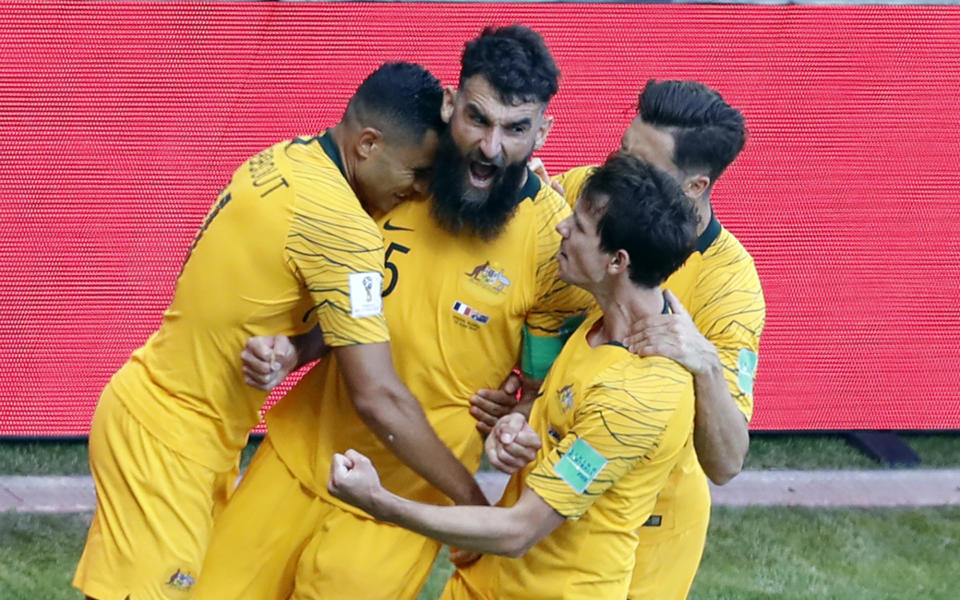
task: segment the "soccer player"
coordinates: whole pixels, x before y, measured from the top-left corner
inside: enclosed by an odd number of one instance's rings
[[[649,520],[640,531],[636,567],[629,598],[686,599],[702,555],[710,513],[710,496],[704,472],[718,485],[729,481],[741,469],[749,443],[747,426],[753,410],[753,391],[759,341],[765,318],[765,303],[753,259],[731,233],[723,228],[713,213],[709,196],[715,182],[741,151],[746,133],[743,116],[715,91],[695,81],[650,81],[639,95],[638,114],[622,137],[622,151],[646,160],[673,175],[699,211],[698,240],[695,252],[664,284],[673,312],[640,318],[627,342],[631,350],[645,356],[660,355],[679,361],[694,375],[696,394],[694,453],[690,452],[672,474]],[[556,178],[572,204],[580,196],[583,184],[596,167],[577,167]],[[522,462],[531,459],[537,449],[514,442],[500,452],[507,458]],[[483,389],[485,398],[497,400],[497,392]],[[501,395],[500,404],[511,402]]]
[[[563,238],[557,259],[561,279],[590,291],[601,307],[571,335],[544,382],[529,421],[543,446],[536,460],[512,478],[500,507],[441,507],[410,501],[384,489],[370,460],[353,449],[334,458],[329,483],[331,493],[370,512],[374,517],[403,526],[450,544],[489,554],[453,576],[443,596],[449,599],[625,599],[632,570],[638,528],[649,518],[657,496],[692,436],[694,399],[691,375],[675,361],[660,357],[638,357],[623,345],[634,321],[668,310],[659,284],[688,257],[696,242],[696,216],[692,205],[670,176],[629,155],[615,155],[590,176],[572,215],[557,226]],[[501,434],[499,422],[487,442],[489,448]],[[508,414],[501,422],[520,416]]]
[[[73,584],[91,598],[188,598],[198,577],[214,517],[233,490],[239,457],[251,428],[257,424],[266,394],[244,384],[238,356],[251,333],[302,333],[319,325],[338,367],[346,398],[385,446],[452,497],[465,501],[482,497],[470,474],[434,434],[419,405],[394,374],[380,292],[383,270],[384,242],[373,218],[425,190],[443,124],[438,117],[444,91],[437,80],[421,66],[396,62],[379,68],[362,83],[349,103],[341,122],[321,135],[281,142],[248,159],[236,172],[211,209],[192,245],[160,327],[113,377],[101,395],[91,427],[89,458],[99,500]],[[321,400],[320,389],[307,389],[311,404]]]
[[[441,117],[450,124],[439,144],[430,201],[401,205],[380,221],[387,248],[384,304],[398,373],[420,400],[441,439],[472,469],[478,467],[483,447],[468,408],[474,390],[497,385],[520,358],[524,325],[531,331],[527,344],[558,333],[566,317],[580,313],[592,302],[588,294],[557,279],[555,255],[561,239],[554,227],[571,212],[564,200],[525,168],[531,152],[543,142],[552,120],[544,112],[557,87],[558,70],[540,35],[525,27],[513,26],[486,30],[465,46],[458,90],[446,89]],[[219,517],[197,592],[199,598],[351,598],[395,600],[415,598],[427,577],[441,545],[416,533],[371,519],[366,513],[329,495],[326,486],[332,454],[352,446],[377,459],[388,488],[421,501],[442,505],[446,500],[408,468],[393,458],[361,424],[344,396],[335,358],[315,366],[267,415],[268,433],[231,503]],[[323,402],[314,402],[309,390],[322,389]]]

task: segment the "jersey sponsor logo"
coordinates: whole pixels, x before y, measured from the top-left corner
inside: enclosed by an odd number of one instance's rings
[[[383,278],[381,273],[373,272],[350,273],[348,277],[351,311],[351,316],[355,318],[363,318],[382,314],[383,305],[381,292]]]
[[[195,578],[185,571],[178,568],[170,577],[167,581],[166,585],[180,591],[186,591],[191,589],[195,582]]]
[[[753,392],[754,382],[757,369],[758,355],[754,352],[746,348],[739,350],[738,363],[738,388],[745,394],[752,396]]]
[[[573,489],[581,495],[595,479],[607,464],[607,459],[594,449],[583,438],[578,438],[554,467],[555,473]]]
[[[390,218],[383,224],[383,229],[390,231],[414,231],[414,229],[395,225],[392,224]]]
[[[558,394],[562,411],[566,412],[572,408],[574,399],[574,395],[572,385],[568,385],[559,390]]]
[[[486,324],[489,320],[489,316],[482,313],[460,301],[455,301],[452,310],[456,313],[472,320],[480,324]]]
[[[465,273],[473,282],[491,291],[498,293],[503,293],[506,288],[510,286],[511,282],[505,275],[505,270],[496,262],[487,261],[475,267],[471,272]]]

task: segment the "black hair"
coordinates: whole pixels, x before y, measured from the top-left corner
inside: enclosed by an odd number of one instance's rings
[[[518,24],[499,28],[486,27],[480,36],[466,43],[461,59],[460,87],[470,77],[481,75],[497,92],[504,103],[514,105],[531,102],[548,103],[558,88],[559,70],[542,37],[532,29]]]
[[[650,79],[639,96],[638,113],[642,120],[652,126],[666,129],[673,137],[675,144],[673,162],[678,168],[687,173],[701,169],[706,170],[712,184],[743,149],[747,132],[742,113],[728,104],[719,93],[698,82],[690,81],[658,81]]]
[[[368,76],[360,85],[348,104],[344,118],[354,120],[362,127],[375,127],[390,141],[405,141],[409,144],[420,144],[427,130],[442,131],[445,126],[441,118],[443,90],[438,79],[422,66],[406,62],[391,62],[383,65]],[[398,140],[397,136],[403,136],[403,140]]]
[[[697,239],[697,215],[692,201],[686,197],[678,183],[667,173],[626,153],[615,153],[587,179],[580,201],[585,202],[588,210],[602,215],[598,221],[597,229],[600,239],[600,249],[610,254],[622,249],[630,256],[629,279],[637,285],[649,288],[657,286],[683,264],[695,247]]]

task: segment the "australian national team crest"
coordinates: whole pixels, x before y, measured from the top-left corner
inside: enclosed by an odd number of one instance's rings
[[[571,385],[567,385],[558,392],[561,408],[565,412],[572,408],[574,399],[574,393]]]
[[[505,270],[495,261],[493,262],[488,261],[475,267],[471,272],[465,273],[470,279],[473,282],[488,290],[499,294],[504,292],[506,288],[510,286],[511,282],[505,275]]]
[[[178,591],[187,591],[191,589],[195,582],[195,578],[187,572],[178,568],[170,577],[167,581],[166,585]]]

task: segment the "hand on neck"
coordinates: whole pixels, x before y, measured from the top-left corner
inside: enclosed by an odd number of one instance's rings
[[[590,341],[592,346],[612,342],[623,343],[624,338],[628,335],[634,323],[641,318],[662,313],[665,300],[660,287],[646,288],[637,285],[625,278],[609,290],[603,292],[593,291],[603,313],[603,323],[601,328],[595,332]]]

